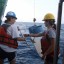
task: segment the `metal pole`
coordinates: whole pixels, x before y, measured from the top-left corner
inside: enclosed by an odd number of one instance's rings
[[[2,22],[2,21],[0,18],[0,26]]]
[[[63,53],[62,64],[64,64],[64,47],[63,49]]]
[[[57,23],[56,36],[56,41],[54,53],[54,64],[58,64],[58,50],[60,38],[60,34],[61,22],[62,10],[62,8],[63,0],[60,0],[58,10],[58,14]]]

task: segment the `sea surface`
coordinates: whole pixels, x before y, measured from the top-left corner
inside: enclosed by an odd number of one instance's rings
[[[39,54],[38,54],[36,49],[32,41],[31,42],[31,37],[27,37],[26,40],[27,41],[21,42],[23,41],[19,42],[18,41],[18,45],[19,45],[17,49],[16,58],[16,64],[44,64],[44,60],[42,60]],[[64,51],[63,52],[64,46],[64,24],[61,25],[60,36],[60,44],[59,42],[60,48],[60,55],[58,60],[58,64],[62,64],[63,57]],[[20,28],[23,27],[24,27],[25,33],[29,33],[29,32],[28,28],[34,25],[34,23],[19,23],[21,22],[17,23],[16,24],[21,27],[19,28],[22,29],[24,28]],[[37,26],[42,25],[43,31],[45,29],[44,24],[40,23],[36,23]],[[6,59],[5,58],[4,64],[8,64],[8,60]],[[21,31],[19,34],[21,37],[21,33],[20,35]],[[23,33],[24,33],[24,32],[23,31]]]

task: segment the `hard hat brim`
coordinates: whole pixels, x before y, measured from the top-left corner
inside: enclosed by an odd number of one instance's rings
[[[41,20],[44,21],[46,20]]]
[[[6,18],[10,18],[11,17],[17,19],[17,17],[9,16],[5,16]]]
[[[45,19],[41,20],[44,21],[45,21]]]
[[[41,21],[45,21],[54,20],[56,19],[44,19]]]

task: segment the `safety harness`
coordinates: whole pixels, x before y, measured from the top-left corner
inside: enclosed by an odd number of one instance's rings
[[[0,26],[0,44],[6,45],[13,48],[17,48],[18,46],[17,39],[16,38],[12,38],[11,35],[7,34],[7,28],[11,25],[4,24]]]

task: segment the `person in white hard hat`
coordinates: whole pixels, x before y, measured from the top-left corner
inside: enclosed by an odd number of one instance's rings
[[[18,46],[18,45],[17,41],[25,41],[25,38],[21,38],[19,37],[19,34],[17,34],[18,31],[16,25],[14,24],[16,21],[17,17],[16,17],[16,14],[13,12],[12,11],[9,11],[6,15],[5,17],[6,17],[5,23],[2,25],[4,28],[6,28],[6,33],[8,33],[6,34],[8,37],[6,40],[4,35],[5,42],[4,42],[4,40],[2,41],[3,42],[3,44],[2,43],[0,43],[0,64],[3,64],[5,58],[8,58],[8,60],[9,60],[10,64],[17,64],[15,63],[15,53]],[[8,34],[8,35],[7,34]],[[9,41],[8,40],[9,40]],[[8,41],[8,42],[7,41]],[[5,43],[6,42],[6,43]]]

